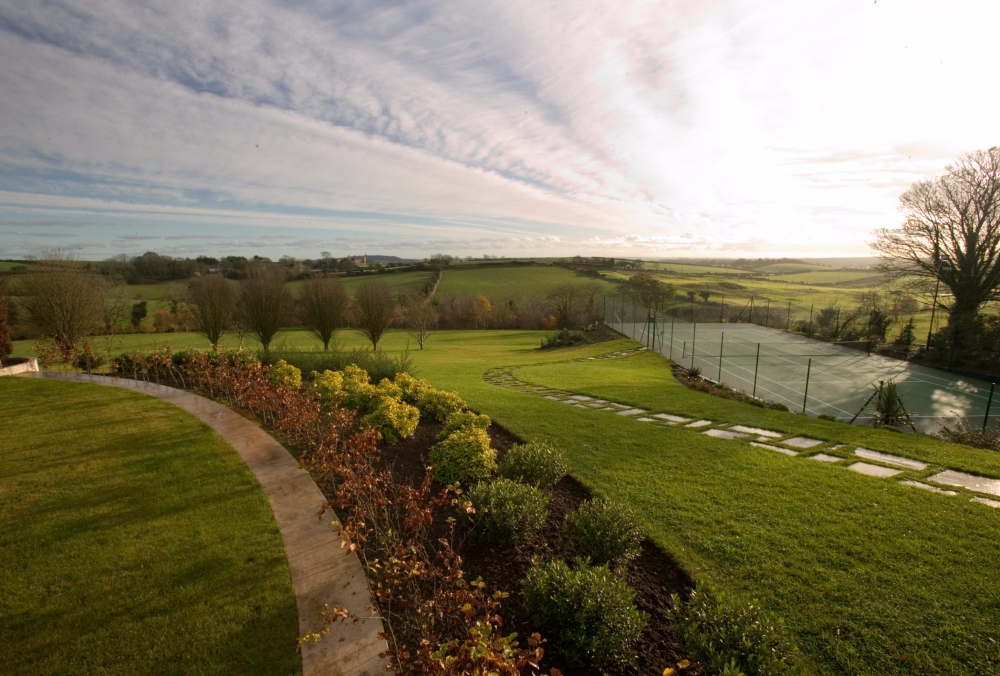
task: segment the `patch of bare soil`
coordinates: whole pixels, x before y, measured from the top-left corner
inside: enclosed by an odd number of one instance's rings
[[[489,591],[502,590],[510,594],[500,610],[505,622],[505,631],[516,632],[522,640],[536,631],[546,636],[545,628],[536,626],[528,616],[522,604],[520,582],[530,568],[532,558],[572,560],[576,554],[561,538],[564,518],[590,497],[589,491],[573,478],[566,476],[548,490],[550,515],[544,528],[516,546],[477,542],[469,536],[469,523],[460,517],[456,535],[456,549],[461,556],[468,579],[483,578]],[[649,623],[637,646],[639,657],[635,665],[614,665],[604,669],[570,666],[561,661],[555,643],[547,644],[543,673],[554,667],[566,674],[625,676],[660,676],[664,669],[690,657],[665,615],[672,593],[686,595],[692,586],[690,579],[670,557],[646,540],[640,556],[622,574],[636,593],[637,606],[649,615]],[[392,446],[381,447],[383,460],[391,469],[397,481],[416,487],[423,481],[431,448],[442,425],[421,423],[414,437]],[[494,424],[489,429],[493,444],[501,458],[518,439],[510,433]],[[445,519],[450,515],[442,512],[438,516],[442,533],[446,531]],[[320,485],[330,498],[332,485]],[[699,674],[698,668],[690,668],[684,674]]]

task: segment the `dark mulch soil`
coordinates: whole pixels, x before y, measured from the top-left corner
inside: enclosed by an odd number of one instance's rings
[[[573,478],[566,476],[549,490],[550,516],[543,529],[516,547],[481,543],[467,537],[469,524],[460,519],[455,539],[469,579],[482,577],[490,591],[499,589],[511,593],[501,609],[506,631],[515,632],[523,639],[537,631],[546,637],[545,628],[533,624],[522,606],[519,583],[530,567],[532,558],[573,560],[575,553],[561,542],[562,524],[566,515],[576,510],[580,503],[590,497],[589,491]],[[559,660],[557,645],[548,644],[544,672],[555,666],[565,674],[592,674],[660,676],[664,669],[690,657],[664,614],[672,593],[686,594],[692,586],[691,581],[670,557],[647,541],[643,543],[642,554],[632,562],[625,574],[627,581],[637,593],[637,605],[650,616],[648,626],[637,646],[639,657],[636,665],[613,665],[604,669],[570,666]],[[430,450],[442,425],[421,423],[414,437],[381,449],[384,458],[398,481],[416,487],[424,480]],[[500,458],[518,439],[510,433],[494,424],[488,430]],[[699,670],[692,668],[682,673],[699,674]],[[447,514],[440,514],[442,531]],[[320,485],[325,492],[332,487]]]

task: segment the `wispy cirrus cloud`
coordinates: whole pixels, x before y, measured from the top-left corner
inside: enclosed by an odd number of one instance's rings
[[[148,242],[193,252],[266,246],[304,256],[316,245],[367,246],[403,253],[403,247],[473,253],[487,245],[514,252],[527,245],[555,253],[647,251],[649,255],[726,251],[862,253],[870,229],[896,223],[895,199],[909,182],[939,172],[956,153],[992,144],[994,92],[978,90],[979,106],[953,106],[974,85],[998,8],[967,0],[950,3],[843,0],[759,4],[750,0],[666,0],[648,3],[413,2],[409,3],[225,0],[214,3],[48,0],[27,4],[0,0],[0,222],[96,223],[107,253]],[[26,250],[23,235],[0,231],[0,255]],[[276,227],[295,233],[284,240],[249,233]]]

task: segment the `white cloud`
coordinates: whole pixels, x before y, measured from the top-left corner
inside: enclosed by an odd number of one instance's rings
[[[0,217],[3,222],[99,220],[107,249],[133,237],[164,236],[193,252],[202,233],[205,246],[255,246],[265,241],[254,233],[232,238],[231,228],[295,229],[293,240],[266,240],[273,247],[355,240],[403,254],[402,246],[472,252],[485,245],[511,251],[533,246],[564,254],[588,249],[660,255],[714,251],[810,254],[863,253],[870,229],[897,223],[897,195],[912,181],[939,172],[957,153],[994,144],[996,93],[979,85],[999,8],[970,0],[948,3],[856,0],[591,3],[538,4],[529,2],[280,4],[257,0],[198,3],[22,3],[0,0]],[[0,230],[0,248],[21,247]]]

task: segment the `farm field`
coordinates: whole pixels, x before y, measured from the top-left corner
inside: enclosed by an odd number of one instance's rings
[[[626,340],[542,353],[535,349],[544,333],[529,331],[449,331],[432,334],[425,350],[411,350],[416,373],[438,387],[456,390],[474,407],[523,438],[552,440],[568,451],[574,475],[599,494],[621,498],[642,514],[648,534],[695,578],[710,581],[737,598],[754,599],[785,618],[806,658],[806,674],[978,674],[994,672],[1000,663],[994,641],[1000,641],[1000,588],[994,582],[1000,570],[994,554],[998,511],[969,501],[969,494],[943,496],[847,471],[843,461],[832,466],[802,457],[792,458],[738,441],[708,437],[696,431],[646,424],[604,412],[580,409],[488,383],[482,375],[495,367],[507,367],[522,381],[612,400],[646,409],[811,436],[827,443],[823,450],[847,459],[847,450],[831,451],[834,442],[892,453],[930,463],[928,471],[902,475],[919,479],[944,467],[1000,478],[1000,455],[945,443],[932,438],[888,432],[756,408],[685,389],[672,377],[667,360],[649,351],[613,360],[576,361],[636,345]],[[412,343],[403,331],[391,331],[382,346],[395,353]],[[208,344],[193,333],[161,336],[175,346]],[[318,345],[305,331],[290,331],[283,340],[290,346]],[[349,330],[340,336],[344,347],[362,347],[365,339]]]
[[[341,277],[341,281],[349,294],[353,294],[362,283],[370,280],[385,284],[394,295],[415,293],[421,290],[431,280],[433,272],[429,271],[405,271],[399,272],[370,275],[357,275]],[[296,294],[302,284],[301,280],[288,283],[289,288]]]
[[[130,674],[195,673],[298,674],[302,666],[295,648],[298,630],[296,604],[283,546],[266,498],[249,470],[231,447],[195,418],[166,403],[136,393],[94,385],[19,378],[0,378],[0,398],[4,403],[4,420],[19,433],[0,435],[0,595],[5,609],[0,614],[0,656],[5,674]]]
[[[788,274],[770,275],[769,280],[795,283],[814,284],[829,284],[833,285],[870,279],[874,282],[880,279],[880,275],[870,270],[821,270]]]
[[[604,279],[592,277],[559,267],[525,267],[492,267],[444,269],[437,291],[437,297],[441,298],[449,294],[480,295],[492,296],[496,298],[515,297],[526,297],[543,298],[555,287],[561,284],[580,284],[595,283],[601,286],[604,293],[615,293],[616,285]]]
[[[785,262],[783,263],[776,263],[759,267],[753,270],[765,273],[780,274],[797,273],[830,270],[829,266],[811,263],[804,263]]]

